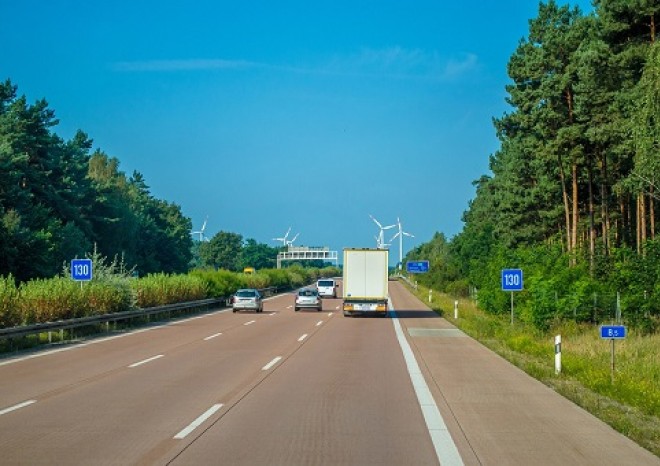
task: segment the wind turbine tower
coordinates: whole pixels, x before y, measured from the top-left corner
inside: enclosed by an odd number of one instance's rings
[[[403,231],[401,223],[399,218],[397,217],[398,232],[391,238],[390,242],[391,242],[398,237],[399,239],[399,257],[398,268],[401,269],[402,265],[403,253],[402,255],[403,247],[403,236],[414,237],[414,235],[410,233]]]
[[[193,231],[192,234],[195,235],[199,234],[199,241],[201,242],[205,240],[208,241],[208,238],[205,237],[204,232],[205,231],[208,219],[207,215],[200,230],[198,231]]]
[[[386,244],[384,238],[384,231],[395,227],[397,225],[389,225],[384,227],[376,218],[369,214],[370,218],[374,221],[379,228],[379,235],[375,237],[378,250],[379,249],[383,249],[387,246],[390,244]]]

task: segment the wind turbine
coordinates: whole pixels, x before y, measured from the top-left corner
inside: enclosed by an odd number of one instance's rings
[[[399,261],[398,266],[400,270],[401,268],[403,256],[402,252],[403,248],[403,236],[414,237],[414,235],[410,233],[403,231],[401,223],[399,217],[397,217],[398,232],[390,239],[390,243],[391,242],[398,237],[399,239]]]
[[[384,236],[384,231],[395,227],[397,225],[391,225],[383,227],[383,226],[376,218],[369,214],[370,218],[374,221],[379,228],[379,235],[375,236],[377,247],[379,249],[383,249],[387,246],[390,244],[385,243]]]
[[[286,243],[288,247],[292,247],[294,242],[297,238],[299,235],[299,233],[292,238],[292,239],[288,241],[286,241]]]
[[[291,229],[291,227],[289,227],[286,233],[283,237],[277,238],[273,238],[274,241],[282,241],[282,246],[285,247],[287,246],[287,239]]]
[[[208,241],[208,238],[204,236],[204,231],[205,231],[208,219],[208,215],[207,215],[200,230],[198,231],[193,231],[192,234],[195,235],[199,234],[199,241],[201,242],[205,240]]]

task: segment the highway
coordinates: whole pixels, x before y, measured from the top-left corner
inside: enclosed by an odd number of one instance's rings
[[[339,308],[341,299],[325,299],[323,311],[292,311],[293,293],[266,299],[264,313],[217,311],[190,319],[0,361],[0,464],[125,465],[133,464],[326,465],[549,464],[660,464],[658,459],[459,332],[428,309],[399,284],[390,281],[390,295],[398,318],[344,318]]]

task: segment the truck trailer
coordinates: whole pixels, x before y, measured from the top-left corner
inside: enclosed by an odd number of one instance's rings
[[[362,314],[369,314],[386,316],[388,309],[388,249],[345,248],[343,258],[343,316],[352,316]]]

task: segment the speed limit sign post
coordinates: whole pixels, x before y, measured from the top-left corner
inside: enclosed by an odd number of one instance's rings
[[[93,271],[92,260],[90,259],[73,259],[71,262],[71,278],[76,281],[79,281],[82,289],[82,285],[84,281],[88,281],[92,280]]]
[[[514,292],[523,290],[523,273],[522,269],[504,269],[501,271],[501,275],[502,291],[511,291],[511,323],[513,326],[514,318],[514,297],[513,299]]]

